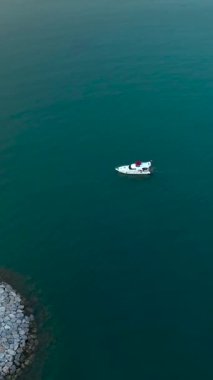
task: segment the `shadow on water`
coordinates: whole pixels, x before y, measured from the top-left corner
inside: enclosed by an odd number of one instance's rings
[[[38,338],[38,345],[35,352],[34,358],[31,364],[27,367],[26,367],[18,378],[21,380],[41,380],[43,377],[44,366],[48,359],[50,354],[54,347],[54,342],[53,329],[51,326],[51,315],[48,309],[42,302],[42,298],[41,293],[33,282],[31,278],[26,277],[9,269],[4,268],[0,267],[0,282],[5,282],[11,285],[22,297],[25,306],[25,310],[26,314],[34,314]]]

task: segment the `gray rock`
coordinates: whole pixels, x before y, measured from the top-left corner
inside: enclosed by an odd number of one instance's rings
[[[7,348],[10,348],[10,345],[6,342],[2,343],[3,347],[4,345],[5,351],[9,349]]]
[[[15,320],[16,320],[16,318],[14,314],[12,313],[9,314],[10,319]]]
[[[20,360],[21,354],[16,354],[15,356],[15,360],[18,361]]]
[[[7,330],[11,329],[11,328],[7,323],[4,327],[6,331]]]
[[[6,356],[6,358],[8,362],[12,362],[13,360],[13,356],[8,353]]]
[[[25,331],[20,329],[19,330],[19,334],[22,335],[20,336],[25,335]]]
[[[10,296],[13,297],[17,297],[17,296],[16,292],[12,291],[10,291]]]
[[[10,373],[13,374],[16,372],[16,366],[14,365],[13,364],[10,368]]]
[[[15,339],[19,339],[19,333],[18,335],[17,331],[13,331],[12,334],[14,338]]]
[[[19,342],[15,342],[13,346],[13,348],[16,352],[19,346]]]
[[[4,366],[2,370],[3,372],[3,373],[7,374],[9,372],[9,368],[6,364],[6,366]]]
[[[15,355],[15,351],[11,349],[8,349],[7,351],[9,355],[15,356],[13,355]]]

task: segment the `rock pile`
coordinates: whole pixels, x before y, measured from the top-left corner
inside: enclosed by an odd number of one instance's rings
[[[36,345],[36,330],[33,326],[34,322],[34,318],[32,314],[28,315],[26,313],[22,298],[8,283],[0,283],[0,380],[7,378],[8,379],[14,379],[29,362],[29,358],[33,351]]]

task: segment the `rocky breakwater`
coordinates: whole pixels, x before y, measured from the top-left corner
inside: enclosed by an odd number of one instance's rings
[[[37,342],[37,337],[35,324],[33,315],[27,312],[22,298],[9,284],[2,282],[0,285],[0,380],[5,379],[15,379],[28,364],[30,364]]]

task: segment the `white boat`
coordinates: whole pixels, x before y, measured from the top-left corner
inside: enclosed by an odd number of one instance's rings
[[[145,162],[137,161],[136,162],[130,165],[127,165],[116,167],[115,170],[122,174],[131,175],[150,175],[152,172],[152,161]]]

